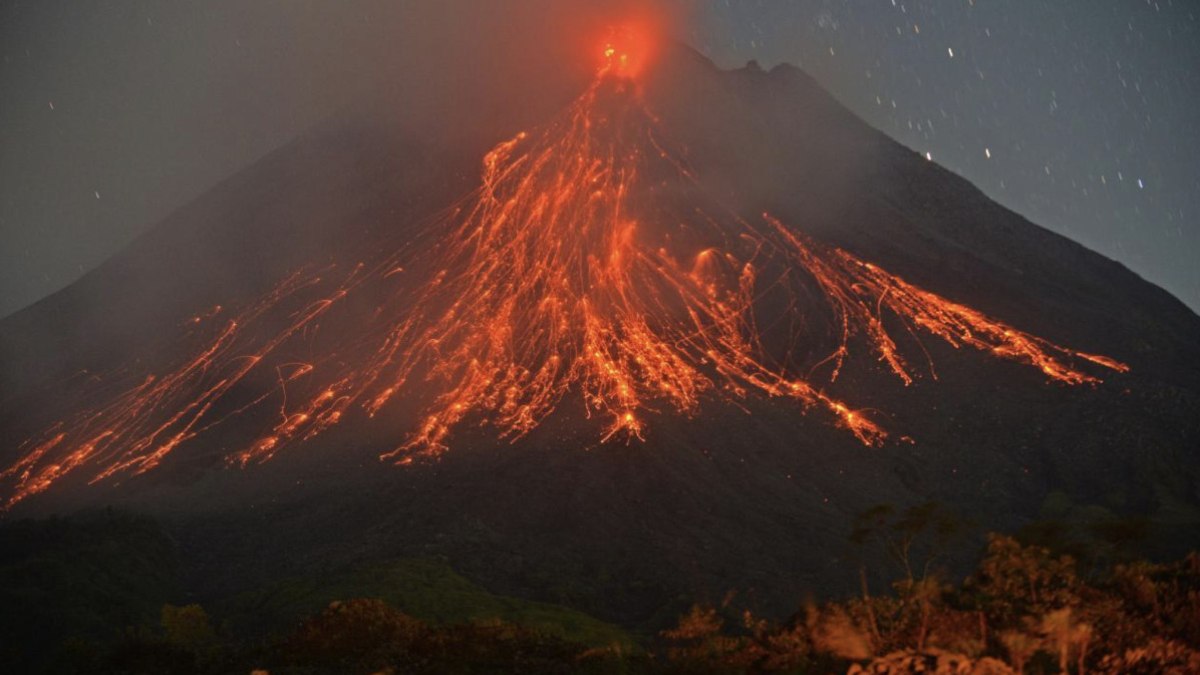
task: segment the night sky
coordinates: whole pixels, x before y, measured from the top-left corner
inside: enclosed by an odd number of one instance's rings
[[[1200,309],[1200,133],[1195,122],[1200,93],[1200,7],[1177,0],[926,0],[725,0],[694,2],[673,1],[676,34],[725,67],[790,62],[803,67],[857,114],[910,147],[968,178],[996,200],[1036,222],[1106,254]],[[0,317],[59,289],[102,262],[165,215],[349,102],[363,89],[408,67],[434,77],[456,44],[471,44],[470,31],[491,31],[500,3],[474,2],[429,3],[281,1],[68,3],[6,1],[0,9]]]

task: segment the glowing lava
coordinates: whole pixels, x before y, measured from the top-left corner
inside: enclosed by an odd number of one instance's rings
[[[601,51],[600,76],[613,76],[621,78],[637,78],[645,67],[652,53],[653,40],[649,37],[650,31],[646,26],[629,24],[622,26],[614,27],[609,30]]]
[[[634,36],[607,43],[599,78],[547,128],[502,142],[484,157],[481,185],[436,223],[437,242],[430,251],[404,248],[370,265],[293,275],[259,301],[228,318],[220,307],[189,322],[210,335],[190,358],[162,375],[150,375],[118,396],[55,425],[26,445],[23,456],[3,472],[8,507],[75,473],[93,483],[148,472],[179,448],[222,429],[222,443],[239,443],[226,459],[240,466],[264,461],[339,424],[411,423],[411,430],[380,456],[399,463],[444,452],[453,431],[466,423],[490,425],[500,437],[517,440],[568,401],[599,422],[599,441],[640,439],[655,414],[695,414],[708,400],[734,403],[754,395],[788,399],[845,429],[865,445],[881,445],[889,434],[869,414],[827,392],[854,354],[868,354],[906,385],[921,375],[900,345],[920,350],[920,335],[1040,369],[1049,379],[1071,385],[1099,382],[1085,367],[1127,371],[1121,362],[1052,344],[914,285],[847,252],[813,240],[768,215],[748,221],[707,202],[698,182],[666,141],[629,80],[645,60]],[[824,323],[835,327],[831,351],[797,364],[791,354],[812,353],[827,334],[796,308],[815,306]],[[269,406],[278,414],[253,437],[244,437],[249,411]],[[386,298],[365,317],[347,297]],[[772,333],[770,349],[763,324],[792,326]],[[422,284],[409,281],[415,270],[429,273]],[[287,354],[317,354],[302,364]]]

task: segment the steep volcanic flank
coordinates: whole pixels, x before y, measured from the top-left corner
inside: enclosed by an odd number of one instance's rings
[[[775,589],[767,609],[792,609],[798,593],[858,581],[845,567],[853,514],[875,504],[939,500],[990,528],[1015,529],[1067,495],[1082,511],[1153,518],[1158,540],[1176,548],[1195,545],[1200,388],[1200,318],[1124,268],[1003,210],[965,182],[870,129],[793,68],[720,72],[688,49],[669,48],[651,64],[613,44],[597,76],[551,106],[520,88],[473,118],[461,105],[444,122],[392,120],[401,103],[386,98],[371,120],[344,114],[231,179],[74,287],[0,323],[0,439],[4,444],[0,497],[11,514],[114,502],[168,516],[207,593],[238,592],[263,579],[400,555],[440,556],[497,590],[583,605],[608,617],[644,621],[678,596],[756,587]]]
[[[294,274],[249,308],[213,308],[189,322],[209,340],[175,370],[147,374],[141,383],[97,408],[79,412],[28,443],[26,453],[2,473],[11,493],[8,506],[49,488],[57,479],[78,471],[94,484],[151,471],[172,453],[217,432],[230,418],[277,410],[276,423],[226,458],[240,466],[265,461],[334,427],[395,415],[394,399],[420,400],[423,411],[411,434],[379,457],[404,463],[447,450],[454,429],[469,420],[495,427],[501,438],[520,439],[571,396],[604,422],[600,441],[640,439],[649,410],[695,416],[709,398],[736,404],[750,395],[788,398],[841,426],[867,445],[881,445],[890,435],[870,414],[828,392],[850,358],[874,358],[907,386],[923,374],[936,378],[936,365],[920,340],[933,339],[1038,368],[1051,380],[1068,385],[1100,383],[1096,370],[1128,371],[1126,364],[1057,345],[927,291],[843,250],[821,244],[766,213],[749,220],[711,204],[641,98],[625,53],[610,45],[596,82],[547,127],[503,142],[484,156],[482,185],[436,220],[422,242],[434,241],[430,251],[410,245],[381,260]],[[365,286],[369,296],[387,298],[370,312],[347,305]],[[302,350],[313,356],[301,362],[290,356]]]

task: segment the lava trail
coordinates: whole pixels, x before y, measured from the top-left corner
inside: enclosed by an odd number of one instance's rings
[[[200,443],[220,427],[224,444],[251,424],[226,425],[230,419],[272,419],[225,456],[234,466],[262,462],[339,424],[403,423],[411,426],[380,458],[401,463],[442,453],[463,423],[488,424],[504,439],[525,436],[569,398],[596,422],[599,441],[639,439],[653,414],[695,414],[707,401],[733,402],[753,396],[786,397],[872,446],[882,444],[890,435],[870,414],[828,393],[848,359],[862,352],[906,384],[934,368],[919,339],[930,338],[1040,369],[1051,380],[1071,385],[1099,382],[1095,369],[1128,370],[1118,361],[1052,344],[912,284],[845,251],[822,244],[766,214],[747,220],[712,203],[639,95],[625,52],[609,45],[600,72],[590,88],[544,128],[500,143],[484,157],[481,184],[436,220],[432,247],[405,246],[365,265],[296,273],[258,301],[231,315],[219,308],[188,323],[209,336],[185,361],[161,374],[149,374],[121,394],[57,423],[21,448],[22,456],[1,473],[8,507],[74,474],[93,484],[148,472],[185,444]],[[834,326],[832,349],[811,316],[800,316],[815,297],[823,326]],[[916,369],[898,344],[915,346],[926,365]],[[352,300],[383,297],[365,314]],[[300,363],[289,354],[316,354]],[[821,352],[802,363],[794,355]],[[891,330],[907,335],[899,344]]]

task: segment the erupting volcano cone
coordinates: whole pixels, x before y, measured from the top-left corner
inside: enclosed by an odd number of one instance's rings
[[[402,462],[447,450],[453,429],[474,416],[512,440],[528,433],[570,396],[605,421],[599,440],[639,438],[650,411],[695,416],[708,398],[791,397],[799,410],[816,407],[867,445],[881,444],[889,435],[872,417],[828,393],[847,358],[876,358],[907,385],[917,374],[891,332],[902,330],[917,347],[927,337],[1040,368],[1051,380],[1074,385],[1101,381],[1078,363],[1125,372],[1128,366],[1108,357],[1084,354],[1026,333],[920,288],[841,249],[824,246],[767,214],[748,220],[704,198],[699,176],[687,167],[637,91],[635,55],[609,43],[597,79],[564,113],[544,127],[499,144],[484,157],[481,185],[432,225],[436,242],[430,251],[406,249],[350,270],[292,275],[262,300],[232,317],[220,311],[204,319],[216,335],[201,351],[167,374],[154,374],[110,403],[55,425],[1,475],[11,483],[9,505],[45,489],[69,472],[88,471],[91,483],[151,470],[178,448],[214,432],[225,420],[261,406],[279,410],[277,424],[228,458],[239,465],[261,462],[350,418],[390,416],[395,398],[420,397],[426,410],[407,438],[380,456]],[[363,317],[338,307],[365,286],[387,288],[419,255],[433,260],[432,274]],[[836,343],[824,358],[810,363],[790,357],[821,346],[823,334],[813,330],[810,308],[838,328]],[[264,373],[263,388],[230,405],[234,388]],[[321,345],[310,362],[291,361],[295,341]],[[760,326],[788,325],[768,349]],[[315,342],[309,332],[322,325],[343,339]]]
[[[449,167],[460,148],[415,150],[369,161],[367,147],[396,147],[323,130],[276,157],[194,207],[193,233],[227,217],[240,236],[278,242],[304,211],[318,212],[308,229],[337,232],[305,252],[307,262],[249,295],[210,292],[174,319],[168,336],[69,307],[81,297],[125,299],[138,270],[193,246],[195,234],[163,234],[82,285],[88,295],[62,295],[5,322],[30,362],[48,367],[59,353],[33,337],[64,316],[81,316],[69,335],[88,335],[87,344],[124,344],[132,331],[147,349],[135,359],[86,351],[86,372],[64,383],[42,381],[8,394],[6,435],[15,441],[0,477],[6,508],[31,508],[61,492],[103,499],[166,475],[192,509],[192,495],[212,490],[236,504],[223,485],[287,475],[270,499],[300,498],[307,480],[348,502],[368,499],[342,469],[371,455],[370,481],[395,482],[367,511],[403,521],[404,542],[432,541],[468,558],[492,545],[526,561],[551,549],[578,552],[636,529],[634,554],[648,566],[694,560],[698,583],[735,585],[813,561],[813,550],[830,550],[848,513],[881,500],[938,497],[975,509],[981,494],[997,519],[1036,508],[1038,496],[1063,475],[1084,495],[1111,489],[1144,506],[1154,489],[1103,473],[1113,462],[1129,461],[1129,439],[1164,447],[1200,433],[1182,422],[1194,398],[1197,319],[1172,299],[1116,265],[1005,212],[963,182],[862,125],[794,70],[719,72],[691,52],[673,47],[653,64],[631,40],[608,40],[595,79],[556,115],[528,126],[475,158],[469,189],[424,166]],[[194,289],[218,268],[259,269],[254,254],[237,263],[238,241],[178,273]],[[725,558],[751,540],[779,542],[761,569],[744,571]],[[342,234],[351,221],[388,231],[355,240]],[[341,165],[314,149],[324,145],[355,150]],[[313,471],[273,474],[275,467],[303,460]],[[505,485],[539,486],[513,501]],[[458,521],[474,513],[486,535]],[[171,295],[156,312],[186,303]]]

